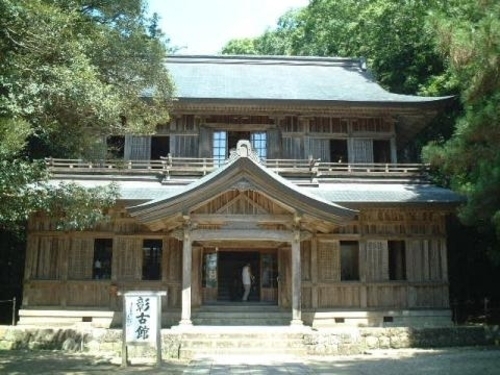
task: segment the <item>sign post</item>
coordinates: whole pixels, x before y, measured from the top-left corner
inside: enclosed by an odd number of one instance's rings
[[[128,363],[128,356],[127,345],[156,345],[156,366],[160,368],[162,359],[161,354],[161,297],[166,296],[166,292],[140,291],[129,291],[131,292],[118,293],[123,296],[123,320],[122,325],[123,329],[122,340],[122,367],[127,367]]]

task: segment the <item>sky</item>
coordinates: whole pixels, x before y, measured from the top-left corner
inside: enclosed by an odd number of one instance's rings
[[[309,5],[309,0],[149,0],[149,13],[157,12],[160,17],[160,27],[170,40],[170,45],[182,48],[176,53],[183,54],[218,54],[224,46],[230,39],[256,37],[262,34],[266,29],[275,27],[279,18],[290,9]]]

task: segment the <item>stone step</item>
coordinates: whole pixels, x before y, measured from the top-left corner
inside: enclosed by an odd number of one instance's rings
[[[192,321],[194,325],[213,326],[289,326],[291,319],[291,312],[288,310],[284,310],[273,304],[259,303],[242,303],[234,302],[232,303],[224,303],[209,305],[205,305],[193,310],[192,315]]]
[[[182,344],[179,355],[183,358],[190,358],[195,354],[199,355],[230,354],[273,354],[302,355],[306,354],[306,350],[303,338],[305,333],[292,331],[289,327],[246,327],[248,326],[234,327],[221,326],[219,327],[205,327],[205,330],[197,330],[196,333],[182,333]]]

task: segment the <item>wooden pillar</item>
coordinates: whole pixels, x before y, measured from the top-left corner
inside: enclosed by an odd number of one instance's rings
[[[311,306],[314,310],[318,308],[318,250],[318,240],[316,236],[311,242],[311,280],[312,284],[311,299]]]
[[[291,244],[291,250],[292,254],[291,258],[292,280],[292,316],[291,325],[304,325],[301,316],[301,268],[300,245],[300,230],[296,229],[293,233],[293,238]]]
[[[192,243],[190,229],[187,225],[184,227],[183,246],[182,273],[182,305],[181,320],[179,324],[183,326],[192,326],[191,317],[191,289],[192,255]]]

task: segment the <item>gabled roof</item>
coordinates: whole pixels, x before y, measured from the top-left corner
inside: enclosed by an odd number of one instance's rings
[[[420,105],[433,104],[448,98],[424,97],[394,94],[385,90],[377,84],[360,59],[280,56],[206,56],[172,55],[167,58],[166,65],[176,85],[176,98],[180,101],[287,101],[315,103],[356,103],[384,105],[406,105],[411,104]]]
[[[278,202],[300,216],[304,214],[314,218],[336,224],[345,224],[354,219],[357,211],[337,205],[305,191],[301,191],[296,185],[263,167],[250,155],[246,155],[239,146],[237,152],[226,165],[187,186],[186,189],[164,199],[154,200],[128,209],[131,215],[146,224],[158,222],[163,219],[181,214],[188,215],[190,210],[217,195],[229,190],[256,190],[274,201]]]

